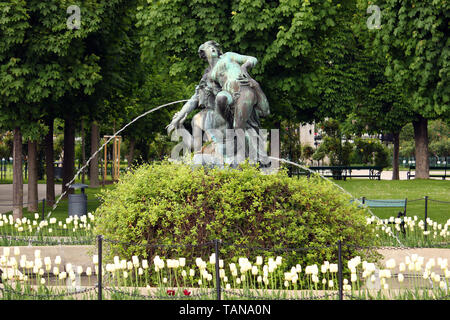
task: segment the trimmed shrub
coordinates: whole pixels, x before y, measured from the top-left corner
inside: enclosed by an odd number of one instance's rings
[[[113,189],[105,190],[101,195],[104,201],[96,212],[96,232],[113,241],[108,241],[111,256],[115,254],[128,257],[136,255],[150,259],[156,254],[193,259],[211,254],[214,250],[214,246],[184,247],[176,245],[198,245],[218,239],[222,240],[220,255],[222,259],[236,259],[240,255],[251,257],[268,253],[246,247],[270,248],[274,250],[269,255],[283,255],[300,263],[321,263],[326,260],[337,261],[336,243],[340,238],[345,244],[345,257],[364,256],[354,251],[356,246],[372,245],[375,238],[373,230],[366,225],[365,212],[349,202],[349,196],[343,193],[330,182],[319,177],[303,178],[289,178],[284,171],[269,175],[263,174],[256,168],[246,164],[237,169],[208,169],[164,162],[138,166],[123,176]],[[287,250],[275,251],[284,248],[312,248],[295,252]],[[170,250],[156,246],[161,245],[174,246]]]

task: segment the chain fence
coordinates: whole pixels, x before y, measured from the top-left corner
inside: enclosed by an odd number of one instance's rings
[[[73,297],[80,298],[83,294],[96,291],[98,300],[104,299],[108,294],[110,298],[156,300],[162,300],[209,299],[222,300],[223,296],[227,299],[270,300],[356,300],[368,300],[377,299],[375,295],[356,293],[345,288],[344,281],[344,273],[348,272],[344,263],[344,257],[347,249],[360,250],[411,250],[421,248],[432,248],[450,244],[450,243],[443,243],[438,246],[416,247],[370,246],[362,246],[339,241],[334,244],[327,245],[295,248],[290,247],[278,248],[255,246],[225,242],[218,239],[198,244],[147,244],[119,241],[105,238],[100,235],[95,238],[97,243],[90,241],[94,251],[96,247],[98,260],[97,273],[97,284],[88,288],[72,290],[56,293],[46,293],[29,290],[15,290],[10,286],[0,285],[0,291],[4,298],[13,297],[27,299],[61,299]],[[311,290],[308,294],[300,293],[290,295],[289,290],[277,289],[280,293],[268,295],[262,294],[260,289],[249,289],[225,288],[219,269],[219,262],[221,255],[220,248],[231,247],[256,251],[293,253],[304,252],[314,250],[337,249],[337,289],[331,290],[317,291],[317,286],[315,293]],[[119,287],[108,278],[103,267],[104,262],[103,251],[105,243],[126,246],[137,245],[147,249],[186,248],[200,249],[209,247],[215,255],[215,276],[214,289],[197,288],[177,295],[174,290],[159,290],[160,294],[142,294],[143,287],[135,287],[130,290]],[[435,300],[446,300],[450,298],[447,287],[438,294],[434,293],[429,298]],[[50,242],[37,239],[26,239],[15,237],[15,240],[26,240],[30,243],[47,244]],[[420,279],[421,275],[404,273],[404,279]],[[398,277],[400,273],[393,273],[392,278]],[[434,282],[430,282],[432,289]],[[62,241],[57,243],[63,245]]]

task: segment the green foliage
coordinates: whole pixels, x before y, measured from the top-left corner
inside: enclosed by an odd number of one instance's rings
[[[343,141],[343,134],[338,120],[330,119],[322,122],[321,128],[324,132],[326,134],[323,138],[322,142],[316,150],[313,156],[313,160],[322,160],[326,155],[330,161],[330,165],[335,166],[342,166],[350,164],[350,158],[353,146],[349,141]]]
[[[373,165],[385,167],[389,166],[389,153],[384,145],[377,139],[367,139],[357,138],[353,140],[355,145],[354,153],[354,157],[358,163],[366,165]]]
[[[7,132],[0,134],[0,159],[2,158],[9,159],[13,154],[13,136],[12,132]]]
[[[248,257],[258,255],[255,251],[238,248],[239,244],[253,247],[282,248],[329,246],[334,247],[300,253],[299,258],[308,263],[336,258],[335,244],[339,238],[350,245],[348,254],[352,255],[351,245],[367,245],[373,243],[374,237],[372,231],[367,229],[364,212],[349,203],[349,197],[327,181],[318,177],[294,179],[288,177],[285,171],[270,175],[261,174],[258,169],[249,165],[242,165],[239,170],[193,168],[187,165],[175,164],[164,161],[162,163],[139,166],[122,178],[115,187],[102,193],[103,202],[96,212],[96,232],[113,241],[109,242],[111,255],[117,254],[123,257],[138,255],[152,259],[155,254],[164,255],[169,253],[163,249],[152,245],[195,245],[218,239],[233,246],[221,246],[221,254],[223,258],[237,257],[241,253]],[[211,246],[195,248],[174,248],[171,253],[188,258],[193,258],[211,253]]]
[[[385,56],[387,63],[385,70],[385,75],[403,89],[410,108],[427,119],[448,118],[449,113],[450,89],[448,85],[449,73],[449,61],[450,50],[448,42],[448,22],[449,18],[448,1],[444,0],[424,1],[385,1],[375,3],[381,7],[382,17],[382,24],[381,29],[371,30],[375,35],[374,47],[378,49]],[[365,0],[360,2],[366,7],[370,1]]]
[[[338,4],[331,1],[314,0],[306,1],[287,0],[283,1],[249,0],[239,1],[199,0],[187,1],[143,1],[137,12],[137,25],[141,30],[142,56],[149,62],[162,55],[170,57],[174,59],[169,68],[169,73],[187,75],[192,82],[197,83],[207,65],[197,55],[198,46],[208,40],[217,40],[222,46],[224,51],[232,51],[256,57],[259,62],[251,71],[252,76],[260,83],[269,100],[271,107],[271,116],[264,121],[278,123],[280,119],[294,119],[298,121],[307,121],[321,118],[326,113],[343,109],[354,100],[354,89],[358,86],[352,65],[354,60],[354,42],[350,27],[351,18],[356,9],[353,1],[344,1]]]

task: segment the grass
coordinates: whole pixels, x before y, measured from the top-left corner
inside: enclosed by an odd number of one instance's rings
[[[356,198],[360,198],[364,196],[367,199],[408,199],[407,208],[407,216],[412,216],[416,215],[420,219],[424,219],[425,213],[425,202],[424,197],[428,195],[428,199],[427,217],[439,223],[445,223],[450,217],[450,203],[443,203],[432,201],[434,200],[450,202],[450,180],[423,180],[419,179],[409,180],[379,180],[357,179],[348,179],[345,181],[339,180],[332,180],[336,183],[352,194]],[[397,215],[401,208],[371,208],[372,212],[382,219]],[[410,202],[409,200],[424,199]]]
[[[91,188],[84,189],[88,200],[87,205],[87,212],[94,212],[100,204],[100,200],[98,198],[100,193],[103,188],[112,188],[114,185],[105,185],[105,187]],[[68,198],[61,200],[55,210],[51,209],[53,208],[47,205],[44,210],[44,215],[46,219],[48,214],[51,210],[52,211],[51,217],[57,218],[59,221],[68,217]],[[29,212],[26,206],[23,209],[23,217],[33,219],[36,212]],[[38,209],[37,213],[42,217],[42,201],[40,200],[38,205]],[[55,196],[56,201],[60,196]],[[12,212],[8,212],[4,214],[12,214]],[[76,193],[81,193],[78,189]]]

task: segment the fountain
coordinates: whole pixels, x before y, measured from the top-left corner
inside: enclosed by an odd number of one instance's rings
[[[318,175],[328,181],[362,205],[360,201],[340,186],[323,176],[297,163],[284,159],[279,158],[276,152],[268,156],[265,150],[265,137],[261,128],[259,119],[270,114],[268,102],[258,83],[249,74],[247,69],[253,67],[257,62],[256,58],[242,55],[232,52],[223,53],[218,43],[214,41],[207,41],[199,47],[199,57],[208,62],[208,66],[193,95],[190,99],[171,102],[152,109],[138,116],[112,135],[86,162],[84,166],[80,168],[73,178],[66,186],[70,186],[78,175],[83,171],[94,157],[113,139],[129,126],[138,120],[151,113],[165,107],[179,103],[186,102],[179,112],[175,113],[171,122],[166,128],[169,135],[173,132],[172,138],[183,137],[182,146],[195,152],[193,163],[197,165],[215,166],[223,168],[225,164],[235,167],[246,159],[254,163],[259,163],[262,171],[270,165],[270,170],[265,170],[265,173],[273,172],[273,161],[278,167],[278,161],[293,165]],[[183,123],[189,114],[196,109],[202,109],[192,118],[193,137],[183,128]],[[67,192],[66,191],[59,196],[52,209],[55,210],[61,200]],[[279,141],[272,136],[272,146],[279,151]],[[370,214],[378,219],[371,210],[367,208]],[[402,245],[399,239],[393,235],[398,243]],[[52,210],[47,214],[47,218],[51,216]],[[205,139],[209,144],[203,145]]]

